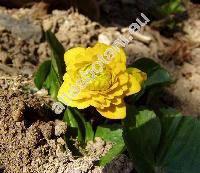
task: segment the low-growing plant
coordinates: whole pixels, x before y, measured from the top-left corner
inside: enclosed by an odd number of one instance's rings
[[[153,22],[152,25],[153,26],[160,28],[163,28],[173,30],[179,25],[182,20],[186,18],[186,9],[185,4],[187,3],[182,1],[184,0],[153,0],[149,8],[149,12],[154,18],[158,20]]]
[[[76,139],[82,148],[86,147],[87,142],[95,139],[95,137],[99,137],[106,141],[112,142],[113,145],[106,155],[100,158],[99,165],[104,166],[122,153],[128,154],[133,161],[135,168],[138,173],[170,173],[174,172],[181,173],[197,173],[200,169],[200,121],[190,116],[185,116],[173,109],[160,103],[160,89],[165,86],[173,82],[168,72],[162,67],[151,59],[143,58],[136,61],[126,69],[122,70],[124,66],[119,64],[124,60],[118,62],[116,71],[120,71],[124,84],[118,87],[124,87],[124,91],[130,91],[128,87],[132,87],[133,90],[136,91],[135,86],[129,85],[124,86],[128,79],[135,82],[130,84],[135,84],[139,87],[136,92],[128,96],[121,91],[122,88],[118,88],[120,99],[124,100],[125,107],[122,108],[126,110],[124,117],[123,111],[117,111],[113,110],[108,116],[110,119],[105,118],[107,114],[106,109],[102,112],[104,117],[100,116],[101,111],[97,111],[91,106],[85,109],[78,109],[74,101],[72,105],[67,107],[63,114],[63,119],[69,127],[68,132],[65,137],[68,148],[77,156],[81,155],[81,151],[74,143]],[[64,49],[54,35],[50,31],[46,31],[46,38],[52,51],[51,59],[42,63],[35,75],[35,84],[38,89],[45,88],[49,91],[49,95],[57,101],[57,96],[61,86],[63,87],[67,86],[66,76],[64,76],[66,69],[69,74],[74,74],[73,68],[77,68],[77,64],[83,69],[83,63],[78,64],[77,60],[84,61],[84,56],[90,56],[90,54],[79,53],[77,57],[70,56],[70,61],[74,62],[75,67],[70,62],[65,64],[71,66],[66,68],[64,63]],[[101,74],[90,86],[90,93],[96,87],[107,86],[105,74],[102,78]],[[90,48],[91,54],[94,59],[99,50]],[[91,98],[83,100],[77,104],[87,105]],[[125,73],[129,69],[137,69],[137,73]],[[107,94],[104,100],[109,96],[109,92]],[[123,58],[124,54],[117,58]],[[99,81],[98,86],[95,82]],[[108,107],[107,111],[111,111]],[[76,52],[71,53],[74,55]],[[83,48],[78,49],[85,50]],[[99,92],[105,92],[101,90]]]

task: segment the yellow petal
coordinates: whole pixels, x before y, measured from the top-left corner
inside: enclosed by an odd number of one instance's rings
[[[132,68],[127,68],[127,72],[135,77],[137,81],[141,84],[147,79],[147,74],[136,68],[134,68],[130,67]]]
[[[109,119],[124,119],[126,116],[126,107],[124,101],[122,104],[118,105],[111,105],[110,107],[103,109],[98,109],[97,107],[97,111],[103,116]]]
[[[126,73],[123,73],[118,76],[118,80],[120,84],[120,86],[121,86],[127,83],[129,79],[128,74],[129,73],[124,72]]]
[[[126,69],[126,56],[122,48],[118,52],[112,48],[114,47],[101,43],[97,43],[94,47],[84,48],[80,47],[71,49],[66,52],[64,57],[67,67],[67,71],[64,77],[64,81],[62,85],[59,90],[58,95],[59,100],[72,107],[76,107],[80,109],[83,109],[90,106],[95,106],[99,113],[108,118],[113,119],[121,119],[125,118],[126,114],[126,107],[123,99],[126,95],[130,95],[139,92],[141,89],[141,85],[144,80],[146,80],[146,74],[141,71],[137,69],[133,68]],[[79,80],[82,76],[82,72],[88,72],[89,78],[91,74],[87,71],[90,70],[92,63],[96,62],[96,60],[101,61],[105,63],[103,67],[104,73],[98,76],[94,79],[95,81],[90,83],[90,87],[85,86],[86,82],[83,80]],[[74,90],[79,92],[73,93]],[[107,54],[104,53],[107,49]],[[104,60],[103,58],[97,55],[103,56]],[[106,63],[110,60],[109,64]],[[72,86],[73,90],[70,90]],[[114,54],[112,51],[114,50]]]
[[[77,107],[79,109],[84,109],[90,106],[91,104],[91,100],[89,99],[81,99],[77,101],[72,99],[67,95],[63,95],[63,93],[62,94],[59,90],[58,97],[57,95],[58,100],[65,104],[66,105],[72,107]],[[64,93],[65,94],[67,93]]]
[[[128,90],[126,93],[126,97],[127,96],[137,93],[141,90],[141,85],[147,78],[147,77],[146,73],[145,73],[138,69],[134,68],[128,68],[127,71],[129,74]]]
[[[78,47],[77,48],[73,48],[67,51],[66,52],[64,55],[64,60],[67,68],[67,72],[70,73],[74,73],[72,72],[78,73],[79,70],[83,67],[85,67],[90,64],[94,61],[94,57],[92,57],[89,53],[88,55],[87,50],[86,48]]]
[[[58,97],[57,95],[58,100],[69,106],[74,107],[76,107],[82,109],[90,106],[91,95],[87,93],[82,93],[82,90],[76,90],[77,88],[80,89],[75,85],[74,84],[73,80],[72,82],[72,77],[67,73],[63,76],[64,81],[60,88],[58,92]]]
[[[90,56],[100,55],[108,62],[110,62],[105,66],[108,68],[112,71],[113,75],[114,76],[121,72],[124,72],[126,69],[126,56],[124,50],[120,48],[117,52],[115,48],[115,47],[101,43],[97,43],[94,47],[90,48],[87,49],[87,54],[92,55]],[[111,61],[109,58],[107,53],[106,55],[106,52],[108,49],[112,51],[113,58]]]
[[[127,93],[126,91],[125,95],[127,96],[137,93],[141,90],[141,86],[139,82],[138,82],[134,76],[130,75],[129,76],[129,80]]]
[[[103,54],[107,48],[111,47],[110,46],[103,43],[96,43],[94,47],[90,48],[92,47],[87,48],[87,53],[91,54],[93,56],[98,54],[102,54],[103,56]]]
[[[117,105],[122,104],[123,100],[123,98],[121,97],[116,97],[112,100],[112,104]]]
[[[64,56],[64,60],[66,64],[66,65],[70,65],[70,63],[74,64],[74,63],[78,62],[78,60],[80,57],[80,55],[84,55],[85,53],[85,48],[79,47],[75,48],[73,48],[68,50],[68,51],[65,52]]]
[[[109,65],[108,63],[108,67],[112,72],[114,77],[115,76],[117,75],[121,72],[125,72],[126,68],[126,56],[124,51],[122,50],[124,49],[120,49],[120,52],[116,52],[116,56],[114,57],[112,61],[110,61]]]

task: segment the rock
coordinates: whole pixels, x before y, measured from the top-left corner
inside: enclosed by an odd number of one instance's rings
[[[2,165],[0,165],[0,172],[4,172],[5,167]]]
[[[109,38],[105,35],[103,34],[99,34],[98,38],[98,42],[103,43],[109,45],[111,44],[111,42]]]
[[[48,91],[46,89],[42,89],[38,91],[37,90],[36,95],[43,97],[41,96],[47,96],[48,95]]]
[[[28,18],[16,19],[6,14],[0,14],[0,26],[1,30],[3,27],[4,29],[9,31],[14,35],[21,38],[22,40],[26,40],[26,41],[30,40],[34,40],[36,42],[40,42],[40,41],[42,37],[42,31],[41,26],[37,24],[32,20]]]
[[[88,153],[88,155],[92,156],[93,157],[98,159],[99,158],[106,155],[107,152],[112,148],[113,144],[110,142],[106,142],[101,139],[102,138],[96,137],[95,137],[94,141],[89,141],[87,144],[86,149]]]

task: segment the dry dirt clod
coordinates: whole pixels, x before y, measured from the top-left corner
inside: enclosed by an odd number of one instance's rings
[[[8,61],[8,56],[6,52],[4,51],[0,51],[0,62],[5,63],[6,63],[7,59]]]
[[[26,136],[26,137],[28,140],[26,142],[27,146],[31,147],[35,148],[33,147],[37,147],[42,140],[43,138],[41,131],[38,127],[39,122],[38,122],[35,124],[30,126],[27,131]]]
[[[22,121],[23,119],[23,115],[25,108],[25,103],[23,101],[19,101],[19,103],[15,103],[15,106],[12,107],[13,111],[12,112],[12,116],[15,122]]]
[[[61,136],[61,135],[66,133],[67,131],[67,127],[66,123],[60,120],[55,120],[55,135],[57,136]]]
[[[57,141],[59,144],[63,145],[67,144],[66,143],[63,138],[58,138]]]
[[[88,151],[88,155],[89,155],[97,159],[101,158],[100,157],[105,155],[112,147],[112,143],[110,142],[106,142],[101,139],[102,138],[96,137],[94,141],[90,141],[88,142],[86,147],[86,151]]]
[[[46,140],[47,140],[51,139],[53,134],[54,128],[54,122],[50,122],[52,121],[39,125],[40,131],[41,129],[42,134]]]

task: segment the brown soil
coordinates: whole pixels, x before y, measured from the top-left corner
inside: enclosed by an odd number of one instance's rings
[[[70,173],[70,171],[74,173],[76,167],[80,167],[80,171],[85,172],[112,172],[113,168],[120,173],[129,172],[133,167],[124,155],[115,160],[111,165],[107,165],[104,169],[96,166],[96,161],[110,148],[110,144],[106,143],[100,139],[88,144],[88,148],[89,154],[84,153],[84,157],[77,159],[66,147],[63,139],[63,135],[67,130],[67,126],[54,115],[50,106],[52,102],[46,95],[45,91],[37,93],[32,81],[32,76],[38,65],[50,56],[50,51],[45,41],[43,32],[50,28],[62,43],[66,50],[76,46],[92,46],[98,41],[109,43],[113,41],[120,35],[126,35],[128,31],[124,25],[128,24],[130,20],[130,16],[126,21],[117,20],[106,27],[107,24],[120,13],[120,4],[115,5],[116,11],[112,7],[114,0],[107,4],[103,1],[100,6],[101,12],[105,15],[109,13],[100,23],[94,22],[71,9],[62,11],[58,10],[54,10],[48,15],[45,6],[38,5],[31,8],[11,9],[0,8],[0,97],[0,172],[2,169],[6,173],[52,172],[59,173],[63,172]],[[169,70],[176,83],[166,89],[162,99],[168,104],[188,115],[196,116],[200,116],[200,29],[200,23],[199,6],[190,6],[191,12],[188,20],[184,21],[183,26],[184,32],[179,32],[169,38],[162,36],[158,31],[147,25],[140,34],[151,37],[151,42],[147,43],[141,36],[135,38],[126,48],[128,63],[142,57],[152,58]]]
[[[23,172],[28,173],[40,172],[51,173],[53,172],[58,173],[63,173],[86,172],[96,173],[101,172],[101,168],[95,165],[100,156],[104,155],[113,145],[109,143],[106,143],[99,138],[96,138],[95,142],[90,142],[83,153],[84,157],[76,159],[68,149],[64,139],[64,134],[67,134],[67,124],[64,122],[58,119],[48,106],[50,103],[48,99],[43,99],[34,94],[28,93],[25,94],[24,87],[24,83],[32,85],[28,81],[24,81],[22,78],[18,78],[14,86],[7,84],[8,88],[4,90],[0,89],[0,150],[1,168],[6,173],[19,173]]]

